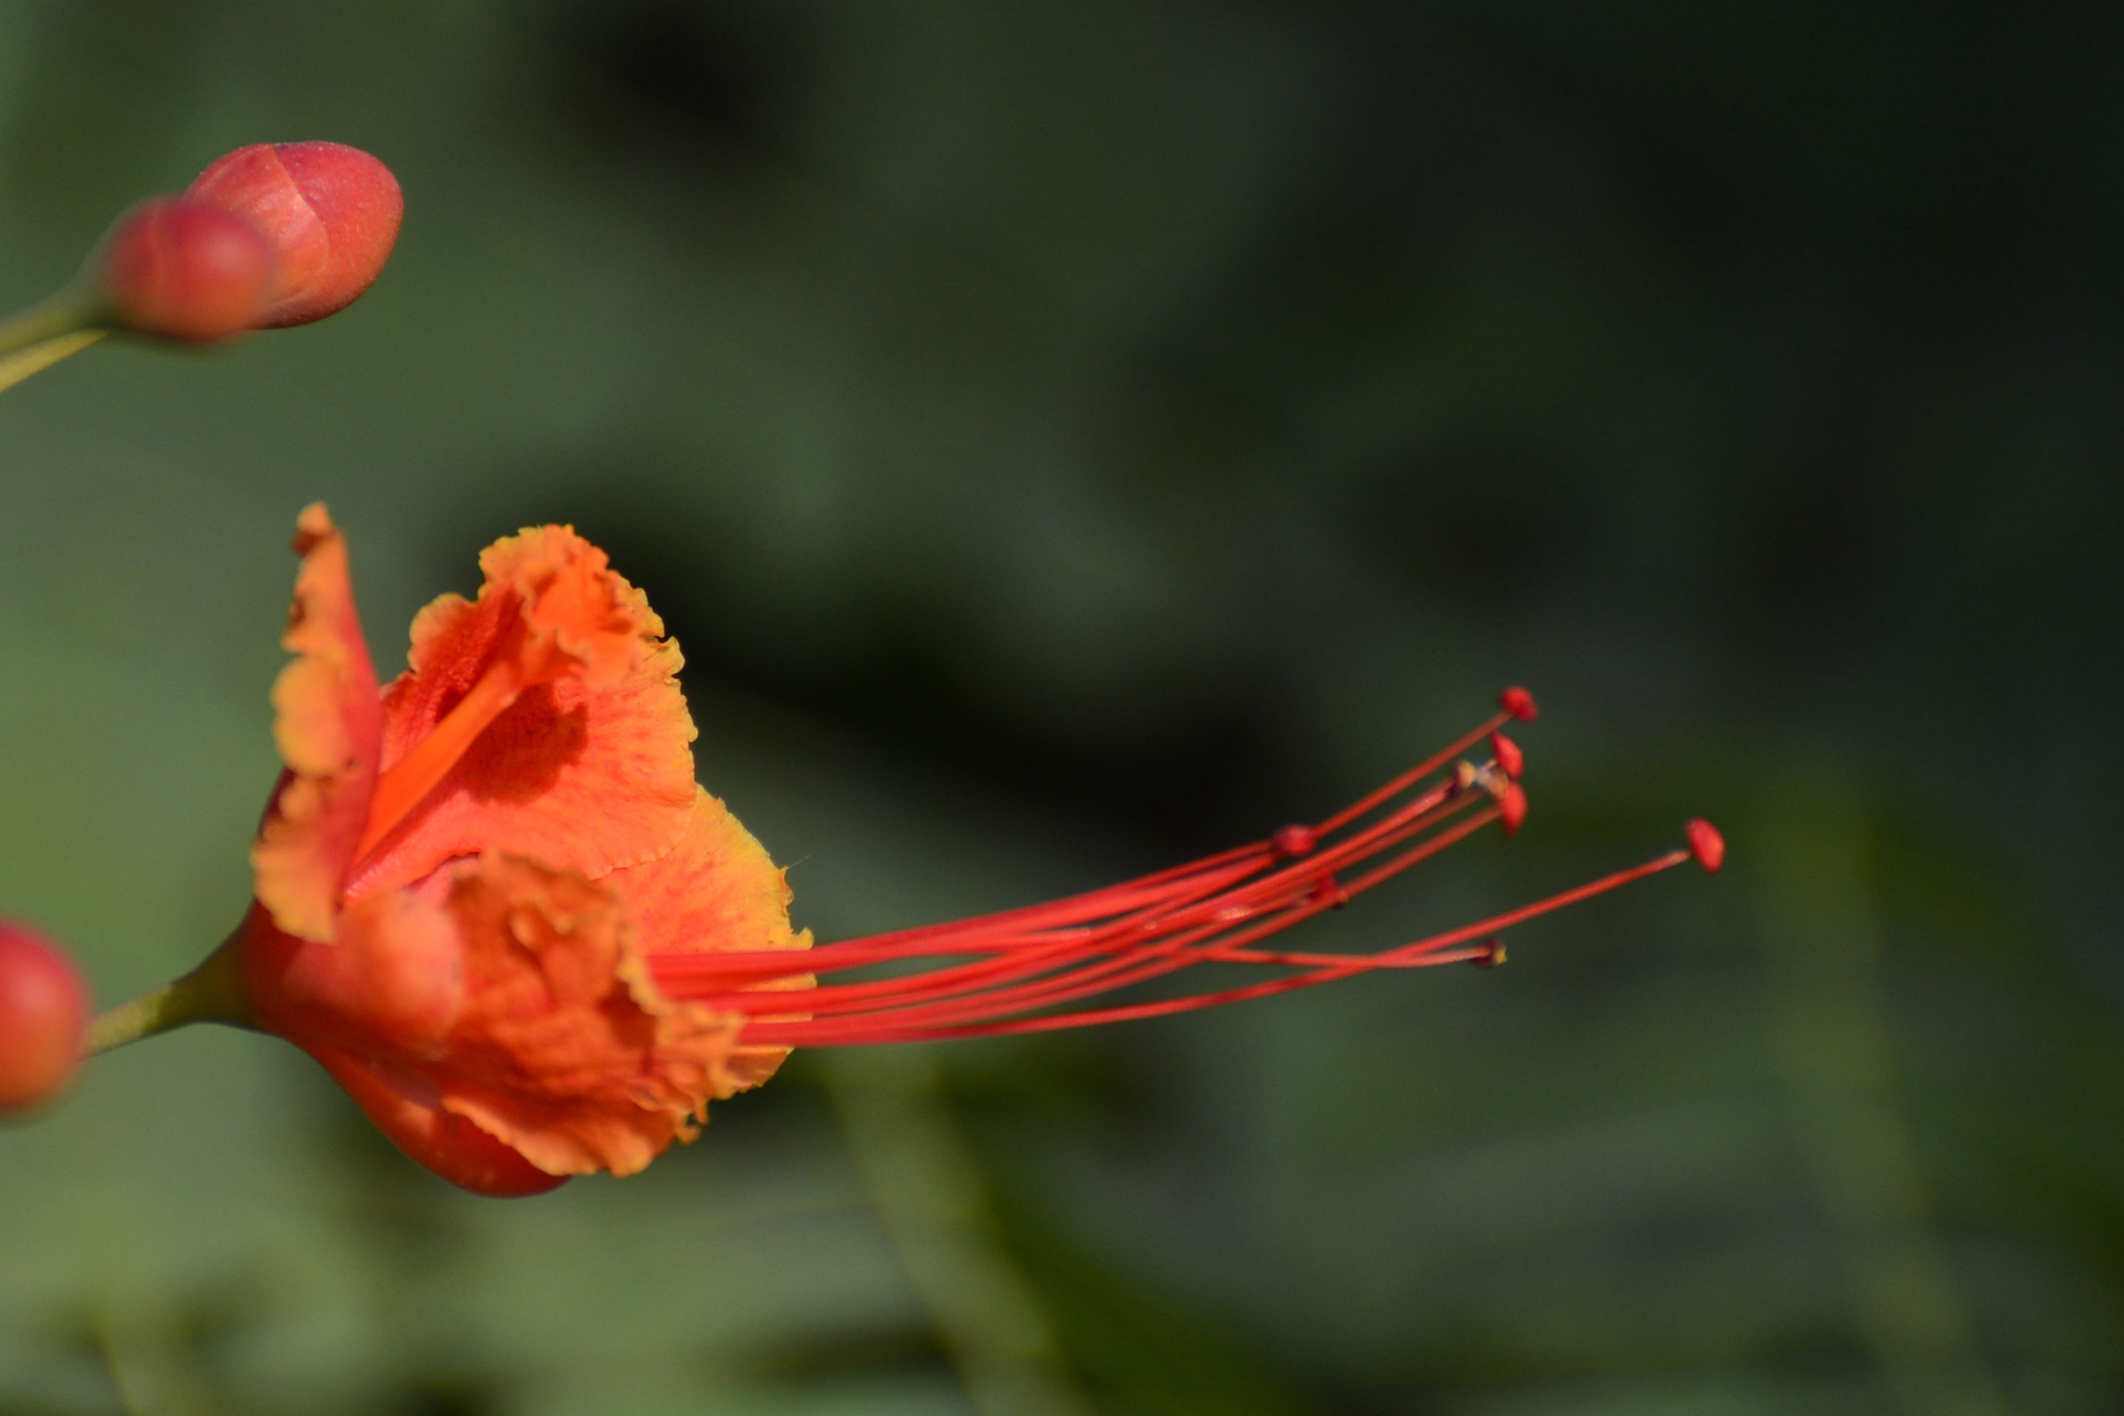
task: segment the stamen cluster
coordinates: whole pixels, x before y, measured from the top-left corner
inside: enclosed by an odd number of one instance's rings
[[[758,987],[798,978],[787,953],[734,950],[648,957],[651,974],[666,994],[746,1016],[745,1040],[787,1046],[871,1044],[1033,1032],[1157,1016],[1263,997],[1380,970],[1467,963],[1493,967],[1505,957],[1499,931],[1694,858],[1713,871],[1723,850],[1708,822],[1689,823],[1691,846],[1525,906],[1374,954],[1346,955],[1263,949],[1262,941],[1380,885],[1495,821],[1514,832],[1527,815],[1522,749],[1501,731],[1507,721],[1536,716],[1532,695],[1516,687],[1502,696],[1502,711],[1425,761],[1317,825],[1288,825],[1264,840],[1108,888],[1029,908],[814,947],[801,958],[804,980],[859,974],[850,982],[823,982],[803,992],[801,1018]],[[1269,966],[1287,971],[1280,977],[1174,997],[1091,1008],[1069,1006],[1203,964]],[[1477,763],[1460,756],[1486,738],[1491,756]]]

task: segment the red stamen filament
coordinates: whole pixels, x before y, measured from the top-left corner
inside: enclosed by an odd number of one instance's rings
[[[1368,956],[1260,950],[1251,945],[1377,886],[1498,819],[1509,781],[1495,763],[1431,777],[1506,720],[1502,714],[1310,830],[1312,850],[1294,858],[1289,833],[1100,890],[1017,910],[826,945],[805,952],[745,951],[653,954],[647,964],[665,994],[746,1014],[745,1042],[784,1045],[852,1045],[1041,1031],[1186,1011],[1318,985],[1372,970],[1495,960],[1500,947],[1489,937],[1509,927],[1692,859],[1685,849],[1482,921]],[[1175,998],[1073,1011],[1052,1011],[1205,962],[1298,969],[1286,977]],[[799,993],[760,991],[765,984],[898,963],[927,965],[898,975],[814,986]]]

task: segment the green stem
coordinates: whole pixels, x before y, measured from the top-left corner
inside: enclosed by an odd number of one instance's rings
[[[241,977],[240,931],[229,938],[197,968],[177,980],[102,1013],[90,1023],[86,1053],[92,1056],[152,1035],[197,1022],[217,1022],[240,1027],[255,1026],[250,1001]]]
[[[79,279],[60,291],[0,322],[0,392],[102,339],[110,332],[100,298],[89,281]]]

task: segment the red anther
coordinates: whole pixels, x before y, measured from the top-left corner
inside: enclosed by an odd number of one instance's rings
[[[258,327],[277,328],[308,323],[339,311],[362,294],[377,277],[392,252],[403,214],[403,197],[397,180],[381,161],[358,149],[334,142],[310,142],[250,145],[223,156],[204,170],[187,191],[186,197],[243,216],[268,239],[279,268]]]
[[[1301,857],[1311,853],[1317,845],[1318,833],[1314,828],[1300,824],[1291,824],[1278,829],[1271,838],[1271,842],[1276,851],[1282,855],[1293,858]]]
[[[1521,777],[1524,764],[1524,751],[1512,740],[1501,733],[1493,731],[1489,736],[1489,744],[1498,767],[1510,778],[1516,780]]]
[[[211,206],[174,198],[155,198],[139,205],[116,225],[101,257],[101,278],[112,321],[126,329],[190,343],[225,339],[255,327],[263,312],[274,273],[273,253],[264,235],[241,217]]]
[[[57,946],[19,925],[0,920],[0,1115],[30,1107],[50,1098],[69,1082],[79,1061],[89,1011],[87,991],[76,968]]]
[[[1503,711],[1512,717],[1524,721],[1533,721],[1538,715],[1538,707],[1531,693],[1523,687],[1514,686],[1506,689],[1500,696],[1500,705]]]
[[[1721,869],[1725,853],[1725,843],[1722,834],[1707,820],[1696,818],[1688,821],[1685,826],[1685,834],[1690,854],[1707,873],[1714,874]]]
[[[1316,879],[1311,890],[1310,899],[1313,904],[1338,909],[1345,907],[1349,902],[1349,896],[1335,876],[1323,875]]]
[[[1502,938],[1493,937],[1484,941],[1480,947],[1481,951],[1468,961],[1474,966],[1483,969],[1492,969],[1507,962],[1507,950]]]
[[[1516,833],[1525,820],[1528,809],[1528,800],[1524,789],[1515,782],[1507,785],[1498,797],[1499,816],[1507,836]]]

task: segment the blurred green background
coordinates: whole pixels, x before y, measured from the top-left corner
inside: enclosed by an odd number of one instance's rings
[[[244,844],[276,768],[267,731],[295,511],[323,497],[350,531],[370,641],[390,672],[418,604],[474,585],[477,548],[526,521],[573,521],[646,589],[687,649],[702,776],[794,870],[798,922],[839,937],[1083,889],[1325,813],[1479,718],[1506,682],[1536,689],[1527,831],[1470,845],[1303,935],[1308,947],[1376,947],[1648,855],[1701,811],[1733,842],[1723,877],[1670,876],[1518,932],[1510,968],[1384,977],[1207,1014],[1042,1039],[806,1055],[644,1176],[507,1204],[465,1198],[400,1159],[304,1058],[264,1038],[197,1029],[101,1061],[55,1115],[0,1133],[0,1413],[65,1413],[1441,1413],[2095,1413],[2124,1411],[2124,964],[2115,946],[2124,119],[2116,11],[2039,4],[1060,0],[454,0],[11,0],[0,4],[0,304],[57,286],[112,215],[243,142],[328,137],[376,151],[404,181],[408,221],[392,267],[348,314],[208,356],[104,345],[0,399],[0,907],[70,939],[109,1002],[188,967],[245,904]]]

